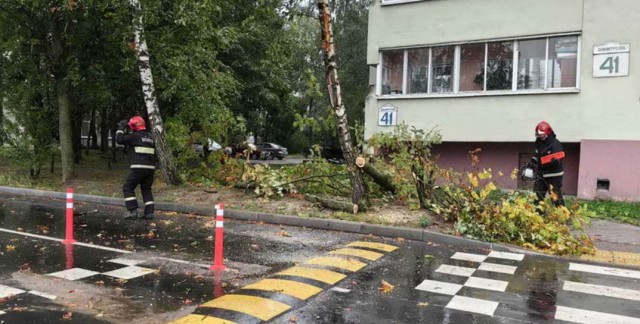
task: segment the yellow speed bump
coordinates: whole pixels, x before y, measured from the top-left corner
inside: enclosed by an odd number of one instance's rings
[[[362,262],[352,259],[346,259],[334,257],[319,257],[307,261],[305,264],[320,265],[325,266],[329,266],[349,271],[353,272],[357,271],[367,265]]]
[[[386,252],[391,252],[397,249],[397,247],[395,246],[390,245],[381,243],[373,242],[358,241],[347,244],[347,246],[352,247],[362,247],[374,249]]]
[[[290,309],[291,307],[283,303],[264,298],[252,296],[240,295],[230,294],[232,295],[226,295],[201,305],[201,307],[207,307],[224,309],[244,313],[259,318],[264,321],[268,320]]]
[[[211,316],[200,315],[194,314],[189,315],[175,321],[168,323],[171,324],[237,324],[235,322],[215,317]]]
[[[261,281],[244,287],[241,289],[252,289],[268,291],[285,294],[304,300],[322,291],[322,289],[308,284],[288,280],[276,279],[265,279]]]
[[[374,261],[382,257],[384,255],[383,254],[375,252],[360,249],[344,248],[340,249],[329,252],[331,254],[349,255],[352,256],[361,257],[369,260]]]
[[[282,275],[300,277],[311,279],[326,283],[332,285],[345,278],[346,278],[346,275],[336,272],[328,270],[311,268],[301,267],[296,266],[276,274],[278,275]]]

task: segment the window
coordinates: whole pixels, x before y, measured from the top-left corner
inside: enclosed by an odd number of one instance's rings
[[[408,68],[407,93],[428,93],[429,60],[429,48],[421,48],[419,49],[411,49],[407,50],[408,54]]]
[[[402,94],[402,81],[404,58],[404,50],[394,50],[392,51],[384,51],[382,57],[383,61],[382,76],[382,94],[385,95],[392,94],[390,95]]]
[[[547,88],[571,88],[576,87],[577,81],[578,36],[569,36],[567,37],[559,37],[549,38],[548,60],[547,81]]]
[[[546,53],[547,39],[537,39],[533,40],[518,41],[518,72],[517,89],[544,89],[545,83],[545,57]]]
[[[513,42],[495,42],[493,43],[488,43],[487,48],[488,58],[487,62],[486,85],[486,90],[508,90],[512,89],[513,63]]]
[[[431,93],[449,93],[453,92],[453,71],[455,47],[451,46],[445,47],[432,47],[432,62]]]
[[[424,1],[426,0],[381,0],[381,5],[387,5],[404,3],[413,2]]]
[[[446,95],[484,93],[495,93],[542,92],[551,90],[570,91],[578,89],[579,36],[571,35],[489,42],[470,43],[457,45],[427,47],[407,49],[398,49],[381,51],[381,64],[378,77],[379,83],[378,95]]]
[[[485,58],[486,44],[482,43],[470,44],[461,45],[460,64],[460,81],[459,90],[464,92],[467,91],[484,91],[484,72]]]

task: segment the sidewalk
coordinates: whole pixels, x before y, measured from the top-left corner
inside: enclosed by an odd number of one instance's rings
[[[585,230],[594,241],[597,250],[595,255],[591,256],[584,256],[580,259],[624,265],[640,266],[640,227],[634,225],[626,224],[603,220],[593,219],[591,227]]]
[[[442,244],[463,244],[470,247],[533,254],[540,253],[516,246],[504,244],[485,242],[423,229],[385,226],[331,219],[313,218],[306,218],[295,216],[263,213],[241,210],[225,209],[225,217],[242,220],[321,229],[414,240]],[[586,232],[594,241],[596,249],[595,255],[580,256],[580,260],[640,267],[640,226],[632,225],[597,219],[592,219],[592,226],[587,228]],[[64,199],[66,193],[49,191],[0,186],[0,193],[15,195]],[[156,202],[156,209],[202,215],[211,215],[211,207],[193,206],[170,203]],[[123,206],[123,198],[117,198],[76,194],[74,198],[78,201],[101,204]],[[569,258],[578,259],[569,255]]]

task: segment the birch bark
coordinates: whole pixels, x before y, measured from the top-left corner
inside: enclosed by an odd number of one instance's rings
[[[365,188],[361,169],[356,166],[356,152],[354,152],[348,125],[348,121],[344,104],[342,100],[340,83],[338,78],[337,63],[332,31],[330,7],[327,0],[318,0],[319,17],[321,25],[322,45],[324,56],[324,60],[326,71],[325,75],[330,101],[335,113],[337,132],[345,160],[350,176],[352,191],[352,204],[359,206],[362,210],[366,205],[364,204],[365,194]],[[358,211],[356,206],[353,211]]]
[[[139,0],[129,0],[134,9],[134,17],[135,47],[142,86],[147,113],[150,121],[151,130],[155,143],[162,174],[166,182],[173,185],[180,185],[180,180],[177,174],[176,165],[165,137],[165,132],[161,115],[159,109],[158,101],[156,96],[148,49],[146,41],[144,37],[144,31],[142,9]]]

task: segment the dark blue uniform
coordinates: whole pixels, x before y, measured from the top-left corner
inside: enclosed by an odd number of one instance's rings
[[[531,162],[536,166],[541,178],[534,183],[534,190],[537,197],[536,204],[543,200],[547,192],[552,191],[558,198],[554,201],[554,205],[559,206],[564,204],[562,193],[562,185],[564,172],[563,167],[563,163],[564,153],[562,145],[556,137],[555,133],[551,133],[545,140],[537,139],[535,143],[536,151],[534,156]]]
[[[150,134],[144,130],[138,131],[134,131],[129,134],[125,134],[124,129],[119,129],[116,133],[116,143],[129,146],[130,162],[130,170],[127,178],[123,186],[123,190],[126,208],[130,211],[129,217],[137,214],[138,203],[135,194],[135,189],[139,184],[144,202],[144,214],[145,218],[149,219],[153,217],[154,209],[154,204],[152,192],[156,162],[155,147],[154,141]]]

